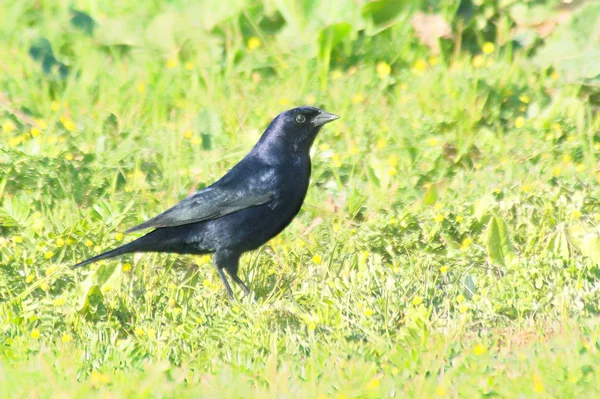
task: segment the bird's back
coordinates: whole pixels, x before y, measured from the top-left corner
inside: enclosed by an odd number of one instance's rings
[[[298,157],[297,159],[284,165],[271,166],[252,160],[238,164],[231,172],[236,179],[241,177],[235,173],[238,166],[246,174],[250,167],[261,173],[247,175],[243,178],[255,179],[258,184],[266,184],[272,187],[273,197],[272,201],[266,204],[246,209],[212,220],[203,223],[202,229],[204,234],[203,242],[214,251],[223,247],[239,253],[257,248],[282,231],[293,219],[299,211],[306,195],[309,183],[311,166],[309,157]],[[233,177],[224,176],[225,181]]]

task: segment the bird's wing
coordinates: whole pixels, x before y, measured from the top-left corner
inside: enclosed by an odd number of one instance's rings
[[[127,233],[149,228],[172,227],[218,218],[234,212],[268,203],[272,198],[271,193],[267,191],[255,190],[257,192],[250,192],[247,190],[236,190],[219,187],[209,187],[183,200],[179,203],[166,211],[149,220],[126,231]]]

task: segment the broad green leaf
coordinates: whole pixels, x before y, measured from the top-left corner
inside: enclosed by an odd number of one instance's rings
[[[595,264],[600,264],[600,233],[595,229],[585,227],[581,225],[573,225],[568,228],[567,232],[569,243],[583,255],[591,259]]]
[[[476,286],[473,277],[469,274],[467,274],[465,278],[463,283],[464,289],[463,291],[466,298],[471,299],[476,292]]]
[[[424,204],[429,206],[433,205],[437,202],[439,195],[437,186],[434,184],[430,184],[427,188],[427,189],[424,196]]]
[[[362,7],[361,14],[365,21],[367,34],[374,35],[388,28],[409,15],[408,10],[412,7],[418,8],[420,1],[416,1],[412,2],[407,0],[379,0],[368,2]]]
[[[351,39],[351,34],[353,33],[352,26],[347,23],[338,23],[327,26],[319,33],[318,40],[318,50],[319,74],[322,90],[326,90],[328,81],[330,61],[332,51],[338,44],[347,39]]]
[[[92,18],[86,13],[73,8],[71,9],[72,17],[70,21],[72,25],[79,29],[83,31],[86,35],[91,36],[93,35],[96,24],[93,18]]]
[[[543,67],[555,66],[567,80],[573,82],[582,82],[587,79],[592,79],[600,75],[600,3],[594,2],[581,7],[573,14],[569,22],[560,26],[555,30],[538,51],[534,59],[535,63]]]
[[[76,292],[78,307],[79,311],[85,312],[85,311],[89,305],[89,299],[91,295],[99,294],[101,299],[103,297],[101,291],[102,286],[108,284],[112,286],[118,280],[118,276],[120,276],[120,267],[117,269],[117,262],[112,261],[101,265],[93,272],[89,274],[85,280],[77,285]],[[117,273],[114,272],[118,269]]]
[[[505,266],[509,265],[514,261],[515,255],[510,241],[508,235],[506,226],[503,220],[497,216],[490,217],[490,220],[485,235],[486,248],[488,256],[492,263],[501,266]]]
[[[0,226],[15,227],[19,227],[23,228],[27,224],[27,220],[30,212],[30,206],[16,197],[11,198],[7,196],[4,201],[3,206],[0,210]]]
[[[569,245],[566,233],[564,229],[561,229],[553,236],[549,243],[548,249],[553,253],[558,256],[564,259],[568,259],[570,255],[569,249]]]

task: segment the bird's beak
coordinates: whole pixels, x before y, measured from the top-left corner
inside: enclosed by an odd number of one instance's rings
[[[313,119],[311,123],[316,127],[318,127],[333,121],[339,119],[340,117],[334,114],[323,111],[320,111],[318,115],[314,118]]]

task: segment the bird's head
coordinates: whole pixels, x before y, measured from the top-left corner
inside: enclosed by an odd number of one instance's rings
[[[305,106],[294,108],[280,114],[274,119],[264,133],[257,145],[270,153],[274,150],[278,151],[279,149],[287,152],[302,153],[308,154],[316,136],[322,126],[339,118],[339,116],[332,114],[315,107]]]

